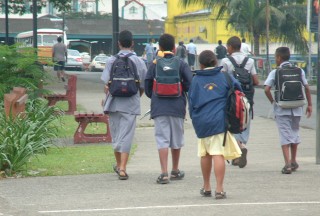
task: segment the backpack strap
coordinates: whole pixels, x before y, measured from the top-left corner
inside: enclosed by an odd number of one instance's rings
[[[247,57],[245,57],[241,64],[236,63],[235,59],[231,56],[228,56],[228,58],[234,67],[244,68],[249,58]]]
[[[229,101],[229,98],[233,91],[234,91],[234,86],[233,88],[232,81],[230,76],[227,72],[223,72],[223,73],[225,76],[227,83],[229,87],[228,93],[227,96],[227,105],[228,105]],[[228,106],[227,107],[226,105],[225,112],[225,131],[223,141],[223,146],[225,146],[227,131],[228,133],[228,126],[229,122],[227,116],[228,109],[227,108]]]

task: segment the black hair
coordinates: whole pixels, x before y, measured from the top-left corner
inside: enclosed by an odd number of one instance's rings
[[[278,47],[276,50],[275,55],[280,57],[283,61],[288,61],[290,58],[290,49],[287,47]]]
[[[199,63],[204,66],[207,67],[212,67],[216,66],[217,62],[217,60],[216,56],[212,51],[208,50],[205,50],[201,52],[199,56]]]
[[[119,38],[118,40],[121,46],[125,48],[129,48],[133,45],[132,44],[133,37],[131,32],[127,30],[124,30],[119,33]]]
[[[62,38],[59,36],[57,39],[58,42],[62,42]]]
[[[193,39],[190,39],[190,43],[193,42]]]
[[[221,39],[220,41],[219,39],[218,44],[221,45],[222,43]]]
[[[231,37],[230,37],[227,42],[227,45],[232,47],[235,51],[239,51],[241,47],[241,42],[239,37],[235,36]]]
[[[244,38],[242,38],[242,42],[245,43],[246,41],[246,39]]]
[[[161,47],[162,51],[172,51],[175,47],[175,41],[174,37],[170,34],[164,33],[166,34],[161,35],[159,39],[159,47]]]

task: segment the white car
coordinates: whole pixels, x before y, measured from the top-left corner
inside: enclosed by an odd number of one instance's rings
[[[105,67],[106,63],[106,61],[107,61],[109,57],[105,55],[99,55],[94,58],[89,66],[89,70],[92,71],[103,71]]]
[[[65,64],[65,68],[72,68],[81,71],[83,71],[83,61],[81,56],[78,50],[67,49],[68,54],[68,58],[66,63]]]

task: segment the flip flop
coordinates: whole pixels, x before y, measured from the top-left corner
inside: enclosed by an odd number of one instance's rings
[[[127,180],[129,177],[125,170],[119,170],[119,180]],[[121,173],[124,173],[126,175],[121,175]]]

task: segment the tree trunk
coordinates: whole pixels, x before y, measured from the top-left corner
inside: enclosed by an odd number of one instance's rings
[[[260,35],[258,34],[254,34],[254,53],[256,56],[260,55],[260,43],[259,45]]]

